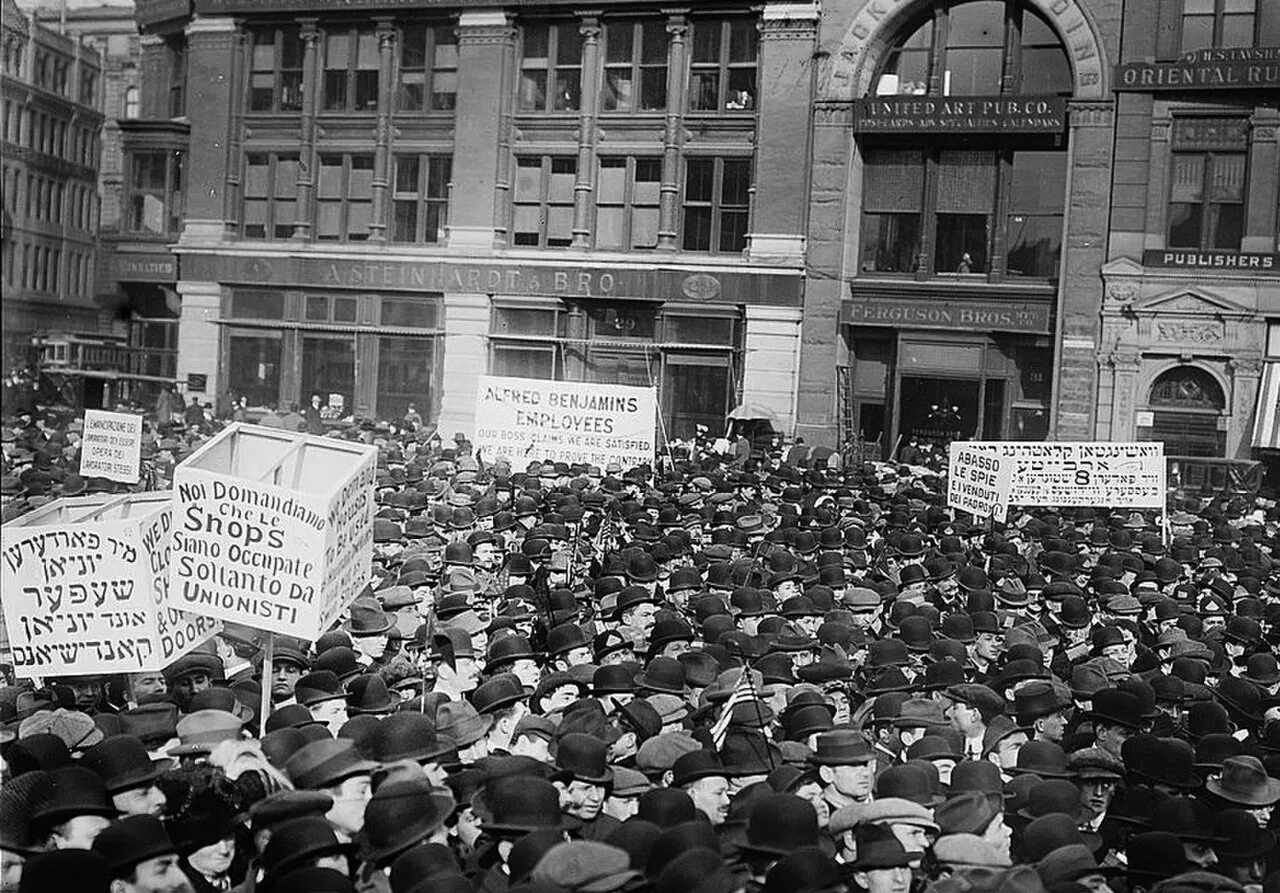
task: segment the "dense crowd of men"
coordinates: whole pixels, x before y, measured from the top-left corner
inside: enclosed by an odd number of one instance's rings
[[[945,481],[923,467],[870,463],[833,470],[825,454],[669,457],[656,468],[478,461],[462,434],[449,445],[428,431],[369,422],[333,433],[379,446],[374,581],[353,599],[341,623],[308,642],[235,625],[162,671],[121,677],[13,679],[0,690],[0,854],[3,890],[162,893],[251,890],[266,893],[528,893],[640,891],[659,893],[1245,893],[1279,893],[1280,569],[1275,564],[1280,514],[1268,500],[1198,500],[1171,513],[1166,537],[1156,515],[1113,509],[1014,509],[1007,524],[975,523],[944,508]],[[27,412],[3,431],[5,520],[51,500],[114,487],[76,475],[76,431]],[[180,420],[150,430],[144,450],[157,487],[205,432]]]

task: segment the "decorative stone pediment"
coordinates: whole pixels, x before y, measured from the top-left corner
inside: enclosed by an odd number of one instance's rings
[[[1166,315],[1246,318],[1255,315],[1253,310],[1203,288],[1193,286],[1176,288],[1166,292],[1136,300],[1130,306],[1130,311],[1139,315]]]

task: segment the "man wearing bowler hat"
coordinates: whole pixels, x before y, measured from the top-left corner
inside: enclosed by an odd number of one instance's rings
[[[113,893],[191,893],[191,885],[181,868],[178,851],[159,819],[153,816],[131,816],[121,820],[99,834],[92,849],[105,859],[110,869]]]

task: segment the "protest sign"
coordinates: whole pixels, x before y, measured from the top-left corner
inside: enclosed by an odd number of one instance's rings
[[[956,442],[951,445],[949,459],[947,504],[953,508],[967,512],[979,518],[989,518],[1001,523],[1005,521],[1011,482],[1012,464],[977,444]]]
[[[227,428],[180,464],[174,474],[175,512],[170,588],[173,604],[191,612],[303,638],[317,638],[371,579],[377,448],[372,446],[237,423]]]
[[[168,604],[167,589],[172,496],[169,492],[98,496],[59,500],[5,525],[0,565],[4,612],[16,674],[23,677],[158,671],[221,630],[221,622],[175,610]]]
[[[1003,442],[989,441],[964,444],[1012,465],[1008,504],[1026,506],[1095,506],[1164,509],[1167,497],[1167,473],[1162,442]]]
[[[565,382],[530,379],[481,376],[476,396],[476,433],[473,442],[487,461],[503,458],[522,466],[532,461],[583,463],[603,467],[615,461],[625,469],[654,461],[656,404],[654,389],[599,383]]]
[[[86,409],[81,443],[80,474],[86,477],[99,477],[126,483],[137,483],[139,479],[142,426],[142,417],[138,415]]]

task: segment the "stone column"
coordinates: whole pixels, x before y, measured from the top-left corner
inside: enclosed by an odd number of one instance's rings
[[[190,374],[207,375],[206,394],[210,400],[216,399],[219,389],[219,326],[215,323],[220,317],[222,288],[218,282],[183,280],[175,284],[181,303],[178,336],[177,377],[184,382]]]
[[[241,149],[244,126],[244,115],[248,102],[247,78],[243,75],[246,69],[246,53],[251,51],[249,47],[250,35],[243,29],[238,29],[233,39],[230,73],[230,96],[231,110],[226,142],[225,188],[223,205],[227,236],[234,238],[240,234],[240,201],[242,193],[241,174]]]
[[[762,15],[757,74],[757,124],[752,231],[748,238],[748,256],[750,260],[803,264],[805,254],[806,203],[798,198],[808,194],[811,117],[815,67],[812,63],[820,12],[817,2],[776,2],[765,5]]]
[[[1112,100],[1069,101],[1070,124],[1068,190],[1057,316],[1057,352],[1051,416],[1052,436],[1060,440],[1092,440],[1095,436],[1096,396],[1100,317],[1104,286],[1099,272],[1104,262],[1109,210],[1113,136],[1114,104]]]
[[[663,154],[660,189],[659,227],[657,249],[661,251],[674,251],[678,249],[679,218],[680,210],[679,203],[681,154],[684,140],[684,112],[686,104],[688,9],[664,10],[668,16],[667,31],[670,37],[668,52],[667,107],[664,129]]]
[[[153,34],[142,34],[139,39],[141,57],[138,83],[139,91],[139,117],[143,119],[169,119],[169,89],[170,67],[166,42],[161,36]]]
[[[1252,196],[1276,195],[1278,162],[1280,154],[1280,112],[1273,108],[1256,107],[1251,120],[1251,132],[1247,179]],[[1242,251],[1268,253],[1275,250],[1275,235],[1277,231],[1277,209],[1275,201],[1253,200],[1248,202],[1248,214],[1242,246]]]
[[[797,389],[800,352],[801,310],[795,307],[749,306],[746,310],[742,401],[758,403],[774,411],[784,434],[795,434]]]
[[[1113,392],[1107,431],[1102,429],[1103,420],[1099,420],[1098,436],[1102,439],[1121,441],[1133,440],[1136,435],[1135,415],[1136,409],[1135,402],[1137,383],[1141,366],[1141,357],[1134,349],[1115,351],[1109,359]]]
[[[303,45],[303,70],[298,172],[296,184],[296,209],[292,238],[299,241],[309,241],[311,237],[316,179],[316,121],[320,84],[318,47],[320,35],[315,17],[299,19],[300,35]]]
[[[395,91],[393,82],[397,33],[392,18],[380,17],[375,19],[379,54],[378,110],[376,119],[374,169],[372,181],[372,202],[370,230],[370,241],[379,242],[386,241],[388,205],[387,199],[391,162],[390,158],[392,138],[392,113]]]
[[[574,211],[572,227],[572,247],[582,249],[591,247],[591,231],[592,197],[595,179],[595,151],[597,116],[599,98],[600,40],[601,29],[598,11],[593,10],[582,15],[580,31],[584,39],[581,60],[581,104],[579,120],[577,169],[574,190]]]
[[[497,173],[501,162],[499,147],[503,117],[500,113],[508,99],[514,32],[506,13],[497,9],[465,10],[458,20],[458,78],[463,87],[457,94],[452,180],[455,185],[450,204],[449,247],[471,251],[491,251],[495,243],[495,216],[506,193],[499,194]]]
[[[1229,458],[1250,458],[1252,445],[1252,433],[1263,362],[1260,357],[1238,357],[1228,361],[1227,366],[1232,378],[1232,389],[1227,409],[1231,414],[1231,423],[1228,429],[1225,456]]]
[[[186,170],[184,228],[179,244],[221,242],[226,238],[230,221],[226,220],[224,205],[227,159],[226,142],[232,116],[234,51],[237,29],[233,18],[196,16],[186,27],[188,46],[187,108],[195,112],[189,116],[191,128]]]
[[[440,401],[439,428],[447,438],[457,431],[473,436],[475,421],[475,398],[479,376],[487,372],[487,340],[490,310],[488,297],[483,294],[448,294],[444,295],[444,317],[443,358],[441,379],[443,391]]]

